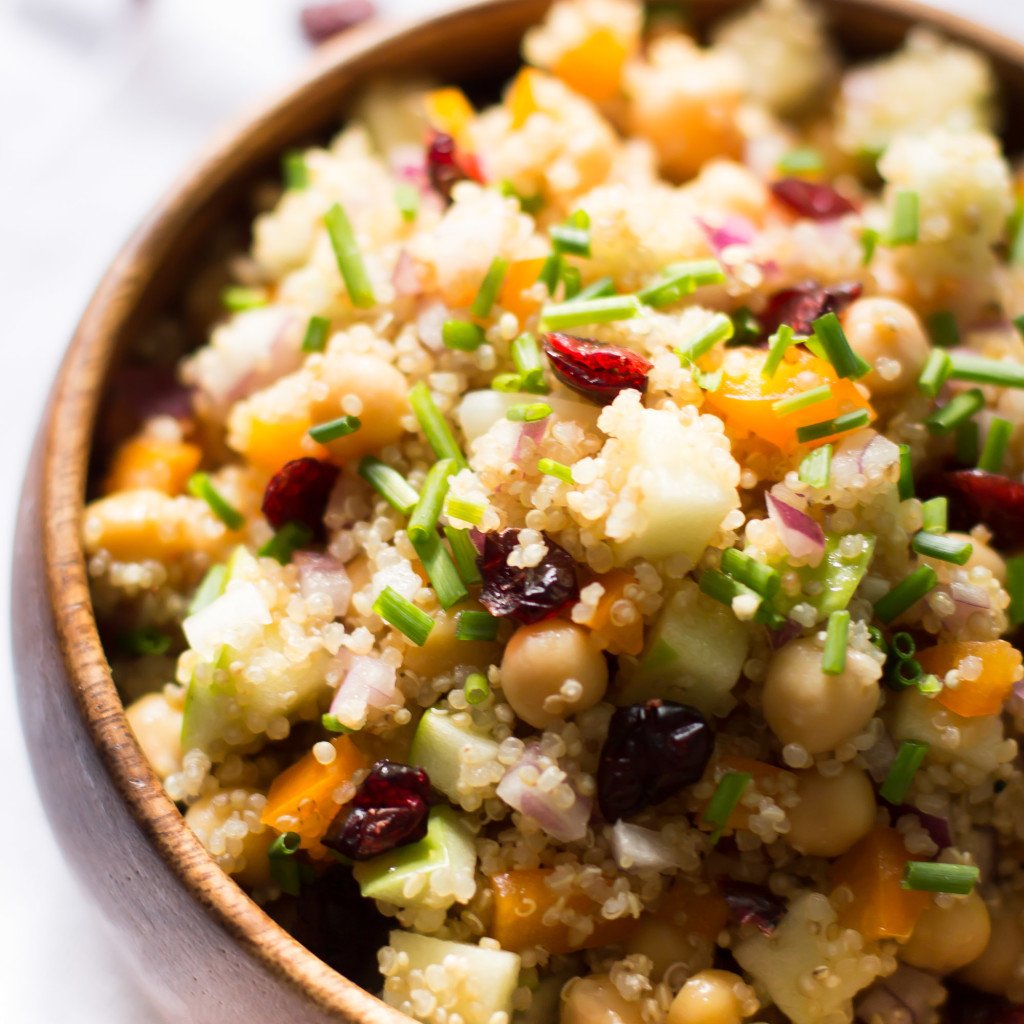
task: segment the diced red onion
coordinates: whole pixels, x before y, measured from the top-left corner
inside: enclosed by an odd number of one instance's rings
[[[902,964],[891,976],[880,980],[860,994],[856,1002],[856,1018],[868,1024],[877,1019],[890,1023],[904,1021],[908,1024],[923,1024],[933,1018],[935,1009],[945,1001],[945,989],[940,979],[927,972]]]
[[[614,859],[622,870],[649,870],[661,872],[669,872],[681,866],[674,846],[658,832],[620,820],[611,829],[611,848]]]
[[[989,610],[991,606],[991,600],[988,591],[976,585],[955,580],[950,586],[950,595],[957,604],[962,605],[973,610]]]
[[[141,419],[164,415],[180,420],[190,419],[193,414],[193,389],[179,384],[174,379],[172,371],[148,366],[128,365],[116,371],[114,392],[119,399],[124,399],[136,415]]]
[[[324,594],[330,598],[335,618],[343,616],[348,610],[353,588],[345,567],[331,555],[307,551],[298,551],[293,556],[293,562],[298,567],[301,594],[307,599],[318,594]]]
[[[395,702],[396,692],[396,671],[393,666],[376,657],[345,653],[338,658],[348,661],[348,670],[331,703],[330,711],[347,724],[351,716],[347,712],[354,706],[363,705],[382,709]]]
[[[412,145],[401,145],[393,148],[390,152],[389,164],[394,176],[404,183],[410,184],[424,191],[429,188],[425,159],[425,154],[422,146]]]
[[[754,240],[757,230],[755,226],[749,219],[737,214],[728,214],[718,225],[713,225],[703,218],[696,218],[715,254],[720,255],[724,249],[732,245],[748,245]]]
[[[787,643],[801,635],[804,627],[794,620],[787,618],[785,622],[777,629],[769,629],[768,634],[769,642],[773,650],[777,650],[782,647]]]
[[[1019,714],[1024,714],[1024,679],[1015,683],[1008,704],[1008,709]]]
[[[821,527],[809,515],[778,499],[769,492],[765,495],[769,516],[778,531],[781,542],[792,558],[807,559],[811,565],[817,565],[823,556],[825,548],[825,537]]]
[[[953,846],[953,839],[948,819],[934,815],[928,814],[911,805],[901,805],[893,809],[893,817],[895,821],[904,816],[909,815],[917,817],[922,827],[941,850]]]
[[[584,796],[574,789],[575,800],[567,809],[555,805],[553,792],[543,792],[538,787],[525,784],[520,775],[520,768],[531,766],[543,772],[545,765],[538,744],[530,744],[516,763],[511,766],[497,787],[497,795],[509,806],[535,821],[544,832],[561,842],[571,842],[581,840],[586,834],[592,808],[592,799]]]
[[[513,453],[513,460],[518,466],[523,467],[536,462],[536,455],[537,449],[546,432],[547,420],[543,419],[537,421],[523,423]]]
[[[397,295],[401,297],[415,296],[421,294],[421,287],[414,260],[406,250],[402,249],[399,254],[392,275],[391,279]]]
[[[300,12],[301,24],[305,35],[311,43],[319,44],[372,18],[376,13],[374,5],[370,0],[335,0],[335,2],[309,4],[303,7]]]

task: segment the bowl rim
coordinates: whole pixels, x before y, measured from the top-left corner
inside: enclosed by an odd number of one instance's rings
[[[283,114],[302,95],[323,86],[332,72],[417,33],[508,8],[539,6],[538,0],[473,0],[420,18],[374,21],[322,46],[302,74],[274,96],[218,133],[154,206],[105,271],[78,324],[63,359],[44,414],[43,470],[39,514],[48,603],[75,703],[105,767],[143,833],[192,898],[197,899],[238,943],[282,980],[306,994],[319,1009],[367,1024],[406,1024],[410,1019],[325,964],[265,913],[212,859],[188,828],[147,761],[129,727],[104,654],[93,613],[80,529],[97,410],[112,355],[112,342],[122,330],[159,255],[222,180],[239,172],[230,154],[262,124]],[[909,0],[815,0],[827,10],[845,7],[878,12],[911,24],[925,25],[1024,70],[1024,44],[958,15]],[[714,0],[701,0],[701,9],[719,6]]]

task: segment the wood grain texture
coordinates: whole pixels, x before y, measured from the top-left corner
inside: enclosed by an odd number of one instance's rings
[[[398,69],[456,81],[491,78],[513,68],[520,35],[548,6],[547,0],[488,0],[410,27],[370,26],[325,47],[304,79],[273,104],[218,140],[145,222],[109,269],[76,332],[54,388],[25,484],[16,543],[12,609],[22,716],[39,785],[64,853],[96,900],[166,1021],[194,1024],[268,1024],[272,1022],[398,1024],[405,1019],[316,959],[267,916],[210,860],[163,792],[127,727],[93,620],[79,531],[97,405],[112,367],[146,317],[168,301],[204,237],[219,222],[252,175],[296,141],[329,135],[353,90],[372,77]],[[910,3],[888,0],[833,0],[824,4],[841,45],[858,55],[892,48],[911,25],[925,21],[984,50],[993,59],[1006,95],[1010,145],[1024,120],[1024,55],[1020,47],[992,33]],[[699,24],[741,5],[730,0],[690,0]]]

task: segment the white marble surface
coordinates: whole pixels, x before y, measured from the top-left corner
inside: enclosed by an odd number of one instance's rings
[[[142,1024],[158,1019],[135,990],[54,845],[32,783],[19,730],[9,663],[8,579],[16,497],[32,433],[63,347],[100,273],[127,234],[213,131],[296,73],[309,53],[297,27],[298,0],[0,0],[0,275],[3,316],[0,338],[0,415],[5,453],[0,486],[0,651],[4,660],[0,681],[0,819],[5,827],[0,846],[0,964],[0,1018],[7,1024]],[[1024,37],[1024,6],[1007,0],[939,0],[935,3]],[[448,5],[444,0],[381,0],[380,11],[411,15]]]

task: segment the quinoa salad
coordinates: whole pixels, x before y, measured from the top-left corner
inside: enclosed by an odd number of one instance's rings
[[[313,952],[422,1024],[931,1024],[942,1021],[1013,1024],[1024,1019],[1024,694],[1018,634],[1024,615],[1024,173],[1001,148],[995,75],[984,55],[919,29],[896,52],[846,66],[819,10],[802,0],[761,0],[698,38],[680,12],[621,0],[559,0],[523,39],[523,68],[492,94],[396,79],[367,90],[332,143],[284,154],[282,178],[256,187],[250,236],[225,238],[177,314],[151,328],[115,382],[99,444],[108,454],[81,522],[96,614],[132,730],[167,792],[213,860]]]

